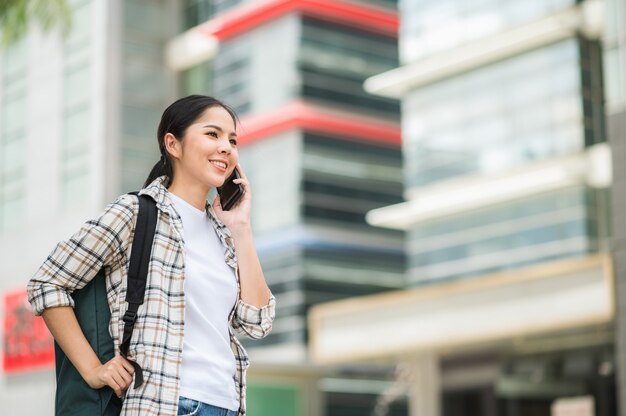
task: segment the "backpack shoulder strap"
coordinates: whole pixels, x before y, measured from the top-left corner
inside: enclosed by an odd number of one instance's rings
[[[134,325],[136,321],[138,308],[144,301],[149,264],[156,226],[158,213],[155,201],[147,195],[139,195],[135,192],[130,193],[138,196],[139,212],[137,219],[131,251],[128,274],[126,300],[128,307],[123,317],[124,328],[120,351],[122,356],[127,357]],[[136,362],[131,361],[135,369],[135,389],[143,383],[143,377],[141,368]]]

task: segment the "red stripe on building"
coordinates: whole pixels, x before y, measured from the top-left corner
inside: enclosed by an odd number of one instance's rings
[[[401,145],[401,130],[398,124],[383,121],[338,111],[332,111],[299,101],[295,101],[269,113],[247,117],[242,119],[239,129],[239,144],[246,144],[293,129],[304,130],[323,134],[361,139],[367,141],[382,142],[397,145]]]
[[[245,4],[216,17],[198,28],[200,32],[217,37],[220,42],[246,32],[266,22],[292,12],[296,12],[326,20],[357,27],[396,38],[399,26],[399,19],[396,12],[372,6],[355,4],[339,0],[266,0]]]

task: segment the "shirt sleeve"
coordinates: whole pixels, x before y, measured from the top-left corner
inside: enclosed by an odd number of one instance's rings
[[[130,195],[123,195],[114,202],[106,207],[103,213],[97,218],[84,223],[80,230],[66,240],[59,243],[29,281],[27,287],[28,298],[36,315],[41,315],[46,308],[64,306],[74,306],[74,302],[70,295],[73,291],[84,287],[98,272],[103,266],[113,264],[125,257],[125,248],[130,238],[135,208],[136,199]]]
[[[236,306],[234,318],[232,322],[232,327],[238,334],[246,336],[253,339],[261,339],[268,335],[272,328],[273,322],[275,315],[275,307],[276,303],[274,295],[270,293],[270,298],[267,305],[260,308],[245,302],[239,298]]]

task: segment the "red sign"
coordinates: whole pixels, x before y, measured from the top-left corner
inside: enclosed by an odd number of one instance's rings
[[[4,373],[13,373],[42,368],[48,368],[54,366],[54,346],[53,339],[41,317],[36,317],[33,313],[25,290],[19,290],[5,294],[4,301],[5,316],[4,321],[4,336],[3,367]]]

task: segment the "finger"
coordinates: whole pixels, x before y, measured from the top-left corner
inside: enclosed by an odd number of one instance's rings
[[[120,376],[123,382],[124,383],[117,383],[123,388],[130,384],[131,381],[132,383],[132,374],[130,370],[125,366],[128,365],[133,366],[128,363],[124,363],[124,362],[120,360],[117,364],[117,365],[114,369],[115,373]]]
[[[113,389],[113,390],[116,395],[116,396],[121,398],[122,392],[122,390],[120,386],[112,379],[110,379],[106,384]]]
[[[119,361],[124,369],[125,369],[127,373],[131,375],[134,374],[135,369],[131,362],[123,357],[120,356],[120,360]]]
[[[241,184],[243,187],[247,189],[249,185],[247,181],[244,179],[234,179],[233,182],[237,184]]]
[[[125,385],[125,381],[124,378],[120,372],[114,371],[111,375],[111,376],[113,380],[116,384],[120,390],[120,394],[121,392]]]
[[[247,177],[243,171],[243,169],[239,163],[238,165],[237,163],[236,168],[240,174],[241,177],[245,179],[247,179]]]
[[[246,179],[240,178],[242,179],[237,179],[233,181],[238,184],[239,184],[244,187],[244,189],[247,193],[250,189],[250,184],[248,180]]]
[[[120,374],[123,380],[123,384],[119,385],[125,390],[132,382],[132,376],[127,372],[123,370]]]

